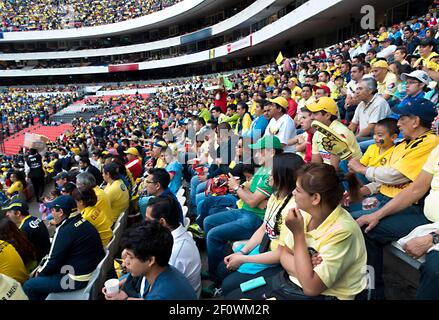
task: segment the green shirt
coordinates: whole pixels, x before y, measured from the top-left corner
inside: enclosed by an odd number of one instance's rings
[[[253,177],[250,187],[250,192],[254,193],[258,191],[264,194],[268,198],[270,197],[273,191],[272,187],[269,184],[269,180],[270,168],[260,167]],[[263,220],[265,213],[265,209],[261,209],[257,207],[252,208],[245,202],[242,209],[253,212],[259,217]]]
[[[206,108],[203,108],[200,112],[198,116],[204,119],[207,125],[207,123],[210,119],[211,121],[211,115],[210,111]]]

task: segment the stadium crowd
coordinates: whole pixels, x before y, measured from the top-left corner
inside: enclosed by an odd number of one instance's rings
[[[438,254],[439,234],[438,197],[439,157],[438,137],[439,59],[436,38],[427,36],[437,34],[436,10],[432,7],[427,15],[347,41],[330,49],[307,52],[296,57],[279,59],[278,63],[215,79],[173,81],[175,88],[146,97],[138,95],[116,97],[94,101],[106,112],[89,120],[74,118],[74,130],[49,144],[42,156],[33,148],[4,163],[3,216],[0,220],[0,272],[13,285],[22,284],[21,298],[45,299],[49,293],[67,291],[60,283],[62,266],[71,265],[76,272],[70,276],[77,290],[85,287],[92,273],[104,256],[104,249],[112,237],[112,228],[123,211],[140,221],[126,231],[120,244],[122,251],[119,294],[101,291],[107,300],[148,299],[193,299],[223,295],[227,299],[260,299],[341,300],[364,299],[370,292],[373,299],[385,299],[383,275],[383,248],[397,240],[412,258],[423,257],[417,299],[439,299]],[[199,251],[193,239],[206,242],[208,269],[202,271]],[[34,196],[40,203],[41,219],[29,214],[28,202]],[[185,214],[177,194],[187,184],[189,213]],[[374,268],[375,280],[373,291],[367,289],[366,264]],[[265,285],[247,290],[240,284],[264,276]],[[43,197],[46,181],[55,180],[55,188],[48,197]],[[211,279],[212,285],[202,288],[202,279]],[[48,236],[55,231],[51,244]]]
[[[59,1],[50,1],[32,0],[16,1],[2,0],[0,3],[0,23],[2,32],[45,30],[54,30],[70,28],[76,28],[102,25],[120,22],[140,17],[163,9],[173,5],[180,1],[174,0],[149,0],[145,1],[135,0],[128,0],[118,1],[114,0],[100,1],[93,1],[89,0],[80,2],[75,0]]]
[[[56,90],[52,88],[41,88],[37,89],[25,88],[11,88],[6,91],[0,93],[0,110],[2,129],[2,139],[34,124],[37,117],[38,122],[43,124],[49,120],[50,116],[56,113],[69,105],[76,100],[79,96],[75,88],[69,88],[73,91],[45,91],[48,90]],[[38,92],[49,92],[49,94],[32,96],[28,94]]]

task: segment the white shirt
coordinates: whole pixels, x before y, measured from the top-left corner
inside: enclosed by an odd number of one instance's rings
[[[397,47],[398,46],[393,45],[389,45],[387,48],[383,48],[377,55],[377,58],[386,58],[391,55],[396,51]]]
[[[181,224],[178,228],[171,232],[174,240],[171,257],[169,263],[171,265],[184,274],[192,286],[199,297],[201,292],[201,260],[199,252],[194,240]]]
[[[279,139],[281,143],[286,145],[289,139],[296,136],[296,130],[294,122],[288,114],[285,114],[277,120],[273,118],[270,121],[267,127],[264,135],[274,135]],[[295,153],[295,146],[284,146],[284,152],[289,153]]]
[[[360,102],[355,111],[354,116],[352,120],[353,123],[359,124],[359,131],[363,130],[370,124],[376,124],[380,120],[386,118],[391,112],[390,108],[387,102],[381,94],[375,94],[371,101],[366,105],[363,100]]]

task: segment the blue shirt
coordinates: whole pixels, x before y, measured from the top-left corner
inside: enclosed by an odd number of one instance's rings
[[[179,189],[181,188],[183,176],[183,168],[181,164],[177,161],[172,161],[174,162],[169,163],[165,168],[168,173],[170,172],[174,172],[175,174],[170,183],[168,187],[173,194],[176,194]]]
[[[151,288],[150,288],[148,283],[145,284],[145,292],[141,293],[143,298],[146,300],[197,300],[197,296],[195,292],[188,279],[179,271],[172,266],[168,265],[167,269],[158,275],[153,284]]]
[[[268,121],[264,115],[262,115],[257,118],[253,120],[251,126],[248,131],[244,134],[243,133],[243,137],[251,138],[254,142],[255,141],[262,137],[264,134],[269,122]]]
[[[417,101],[424,99],[425,93],[425,92],[421,91],[418,95],[414,96],[408,96],[401,101],[401,103],[394,107],[392,110],[393,111],[390,117],[399,120],[400,116],[400,115],[395,113],[396,111],[397,110],[402,108],[406,106],[410,106],[415,105],[419,102]]]

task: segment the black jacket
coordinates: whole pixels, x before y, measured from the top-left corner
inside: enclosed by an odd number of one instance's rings
[[[76,276],[89,274],[94,271],[99,263],[105,255],[101,240],[98,232],[92,224],[86,220],[78,213],[72,213],[70,217],[66,219],[57,226],[52,242],[48,258],[39,270],[41,276],[48,276],[61,273],[62,266],[69,266],[73,267]]]

